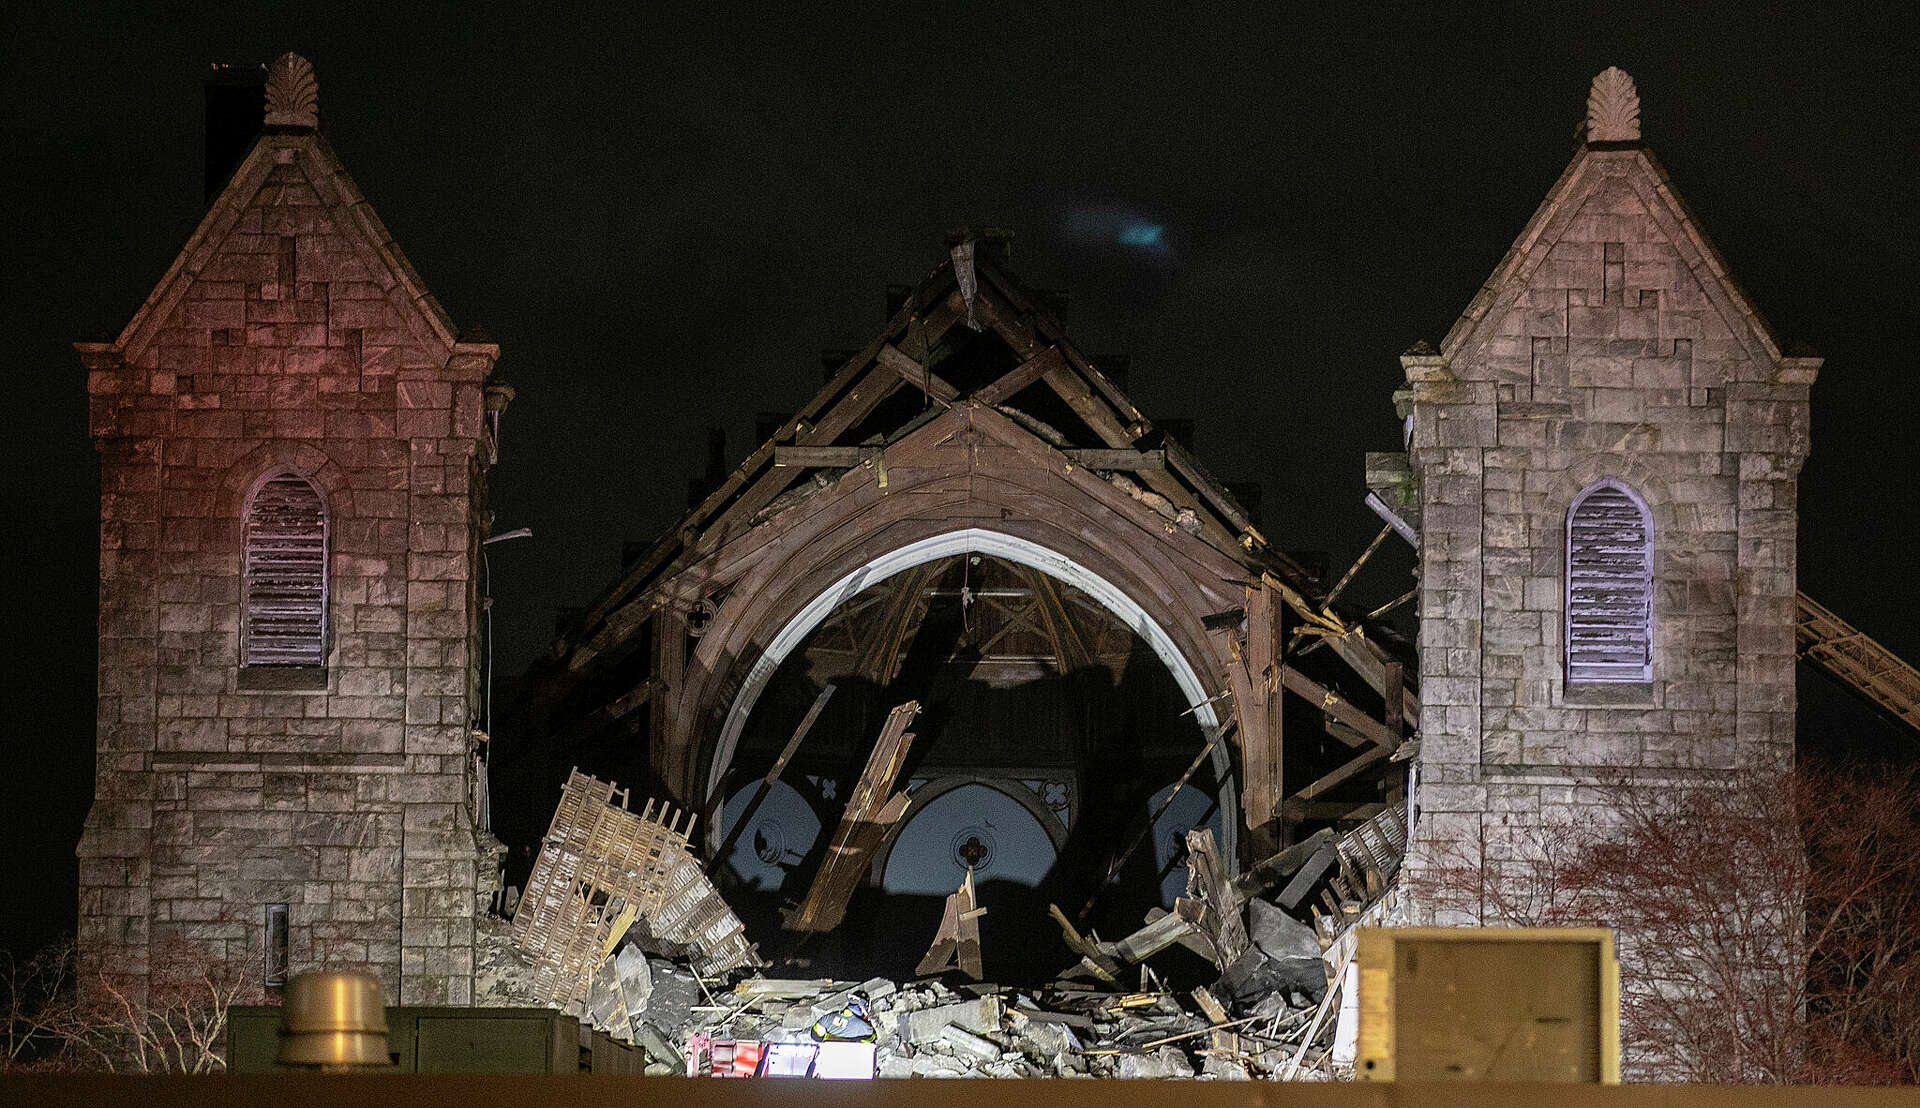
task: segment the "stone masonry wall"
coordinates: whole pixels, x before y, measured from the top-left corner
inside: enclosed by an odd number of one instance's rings
[[[1442,349],[1406,354],[1411,468],[1419,489],[1421,525],[1419,818],[1408,866],[1415,888],[1451,869],[1502,878],[1524,871],[1546,828],[1580,821],[1604,827],[1620,794],[1593,785],[1656,788],[1731,780],[1738,774],[1790,768],[1793,758],[1796,477],[1808,450],[1808,394],[1819,360],[1783,357],[1677,199],[1659,165],[1635,142],[1585,146]],[[1565,522],[1574,497],[1600,478],[1617,478],[1645,498],[1653,523],[1652,681],[1642,684],[1567,683],[1564,675]],[[1422,922],[1502,925],[1490,904],[1456,896],[1413,906]],[[1622,936],[1623,973],[1632,974],[1632,936]]]
[[[265,904],[290,904],[292,968],[370,968],[400,1004],[469,1003],[479,855],[467,805],[474,617],[473,564],[484,491],[476,486],[491,453],[482,392],[498,348],[449,340],[410,287],[412,277],[317,134],[296,128],[264,136],[149,305],[118,343],[82,345],[102,470],[101,601],[97,791],[81,847],[81,947],[89,965],[136,974],[181,942],[210,950],[244,972],[259,996]],[[323,494],[329,515],[330,594],[327,663],[322,671],[240,666],[242,504],[254,480],[279,465],[306,475]]]
[[[1807,364],[1762,356],[1696,275],[1702,255],[1650,191],[1665,180],[1638,149],[1583,151],[1536,224],[1544,226],[1522,264],[1507,269],[1509,286],[1488,290],[1494,313],[1448,353],[1405,356],[1414,416],[1410,453],[1422,493],[1422,838],[1470,854],[1516,823],[1555,818],[1583,801],[1576,783],[1611,778],[1709,780],[1737,770],[1787,767],[1792,759],[1795,477],[1807,451]],[[1648,684],[1570,684],[1564,680],[1565,524],[1574,496],[1605,476],[1633,486],[1652,509],[1654,535],[1653,674]]]

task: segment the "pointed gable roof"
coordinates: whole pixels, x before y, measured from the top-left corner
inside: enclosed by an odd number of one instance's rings
[[[1630,76],[1612,67],[1594,80],[1581,139],[1574,157],[1495,270],[1444,339],[1440,354],[1455,371],[1482,358],[1496,336],[1509,334],[1514,312],[1552,310],[1529,300],[1529,293],[1548,287],[1604,291],[1603,257],[1593,252],[1605,243],[1625,244],[1631,252],[1622,262],[1647,273],[1661,273],[1661,283],[1711,334],[1732,344],[1729,357],[1769,366],[1781,363],[1782,347],[1672,185],[1666,171],[1640,139],[1638,96]],[[1582,305],[1571,298],[1562,312]]]
[[[808,474],[851,469],[949,410],[970,405],[997,411],[1073,464],[1109,474],[1146,509],[1160,514],[1168,527],[1184,529],[1254,573],[1272,572],[1304,591],[1317,591],[1305,570],[1271,547],[1230,493],[1184,447],[1142,415],[1114,380],[1078,350],[1041,297],[1024,287],[969,240],[953,246],[949,256],[916,286],[879,334],[849,359],[811,399],[646,554],[586,614],[582,631],[589,639],[605,634],[605,620],[681,570],[809,492]]]
[[[265,128],[157,285],[111,344],[81,344],[89,352],[110,351],[133,365],[168,324],[196,281],[204,279],[236,235],[275,233],[257,217],[301,189],[302,217],[314,222],[300,229],[334,234],[359,262],[358,278],[377,283],[417,341],[451,351],[458,332],[348,174],[319,129],[316,82],[310,65],[296,54],[286,54],[269,66]]]

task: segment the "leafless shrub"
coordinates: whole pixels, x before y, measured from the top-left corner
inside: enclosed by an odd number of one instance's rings
[[[0,1041],[5,1055],[0,1057],[0,1072],[71,1069],[64,1035],[74,987],[75,951],[73,938],[67,937],[48,945],[28,960],[20,961],[10,952],[0,951],[0,1018],[6,1023]]]
[[[1912,780],[1880,781],[1830,770],[1804,769],[1790,776],[1722,784],[1661,787],[1600,782],[1587,787],[1586,817],[1521,828],[1485,849],[1483,859],[1444,855],[1414,878],[1413,894],[1436,908],[1514,926],[1610,926],[1620,936],[1622,1033],[1635,1075],[1654,1080],[1725,1083],[1910,1083],[1920,1079],[1920,826]]]
[[[64,1040],[67,1062],[72,1068],[127,1073],[215,1073],[225,1071],[224,1049],[230,1008],[244,999],[251,985],[243,970],[205,946],[175,933],[157,937],[140,972],[109,966],[97,967],[57,1006],[53,1024]]]

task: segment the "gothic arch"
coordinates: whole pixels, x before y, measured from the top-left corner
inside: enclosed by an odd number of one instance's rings
[[[1204,733],[1212,735],[1221,722],[1211,701],[1221,690],[1200,676],[1217,659],[1204,654],[1195,662],[1159,622],[1173,613],[1158,603],[1159,616],[1150,613],[1124,589],[1054,549],[1009,531],[970,527],[939,532],[899,546],[845,572],[784,619],[771,613],[765,626],[776,625],[772,635],[764,639],[738,683],[722,682],[708,696],[716,699],[733,690],[716,735],[702,746],[706,772],[693,796],[717,797],[749,714],[780,663],[840,604],[868,585],[921,564],[955,555],[986,554],[1033,568],[1078,587],[1101,602],[1146,641],[1173,676]],[[1234,794],[1230,762],[1225,748],[1215,747],[1212,762],[1222,786],[1222,807],[1232,807]],[[791,596],[803,595],[811,586],[795,584],[784,590]],[[697,720],[711,713],[697,708],[690,714]],[[717,842],[719,830],[709,823],[709,837]],[[1232,830],[1226,848],[1231,853]]]
[[[326,451],[310,443],[280,440],[263,444],[250,451],[227,467],[221,481],[223,516],[234,521],[237,526],[251,492],[271,471],[280,470],[296,473],[313,483],[327,505],[331,518],[338,519],[352,516],[352,491],[344,471]]]
[[[683,608],[724,590],[725,594],[692,655],[674,713],[675,730],[654,736],[653,764],[667,782],[694,798],[709,798],[738,735],[740,717],[787,652],[844,596],[911,566],[962,552],[992,553],[1081,586],[1132,626],[1170,669],[1203,725],[1217,722],[1210,702],[1226,690],[1222,676],[1235,661],[1223,634],[1205,630],[1203,618],[1243,604],[1247,572],[1192,536],[1167,526],[1113,484],[1072,465],[1036,466],[1026,454],[1041,443],[995,411],[955,411],[937,418],[888,452],[888,484],[860,470],[679,574],[675,590]],[[935,453],[957,429],[976,432],[974,470],[915,464],[919,452]]]

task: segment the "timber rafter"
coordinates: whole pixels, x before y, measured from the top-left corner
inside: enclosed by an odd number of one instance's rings
[[[1309,575],[1267,544],[1231,495],[1178,444],[1160,434],[1107,377],[1069,343],[1057,320],[1007,275],[983,261],[973,307],[976,319],[1003,340],[1019,361],[991,382],[966,395],[907,350],[933,350],[966,313],[948,262],[923,281],[876,338],[846,363],[806,406],[744,460],[725,481],[643,557],[584,616],[580,641],[572,644],[566,664],[576,671],[633,630],[663,598],[652,586],[727,541],[801,478],[808,450],[867,451],[880,444],[844,441],[844,437],[901,388],[923,393],[930,404],[946,406],[969,401],[989,406],[1007,402],[1030,383],[1044,382],[1098,438],[1077,448],[1089,468],[1131,471],[1176,509],[1191,509],[1203,540],[1252,568],[1274,573],[1310,590]],[[840,453],[821,460],[859,464],[855,455]]]
[[[1141,603],[1175,643],[1218,709],[1241,768],[1257,766],[1243,801],[1259,849],[1275,847],[1288,835],[1282,821],[1335,810],[1341,802],[1323,794],[1386,765],[1387,744],[1375,737],[1400,732],[1360,711],[1326,713],[1344,732],[1363,736],[1359,759],[1292,793],[1282,790],[1281,699],[1286,671],[1281,621],[1319,637],[1377,693],[1389,688],[1390,655],[1367,637],[1365,623],[1333,613],[1313,577],[1269,543],[1233,497],[1183,445],[1154,426],[1070,340],[1044,304],[983,258],[971,304],[962,298],[950,261],[930,272],[868,345],[846,361],[813,397],[605,591],[561,642],[516,709],[518,725],[543,737],[574,733],[583,718],[602,731],[648,707],[655,771],[684,804],[717,804],[696,781],[703,758],[725,764],[714,744],[739,689],[776,629],[841,576],[913,541],[969,526],[1004,532],[1073,560]],[[1023,566],[1024,599],[993,598],[996,632],[1048,643],[1060,673],[1099,663],[1115,648],[1103,627],[1081,610],[1095,601]],[[930,562],[905,573],[862,612],[843,615],[834,636],[857,655],[856,672],[884,685],[897,672],[940,568]],[[643,694],[610,678],[644,649],[656,660]],[[709,608],[699,639],[690,639],[685,615],[698,604]],[[1401,699],[1405,721],[1418,720],[1418,701],[1410,691]],[[1244,602],[1255,619],[1220,620]]]

